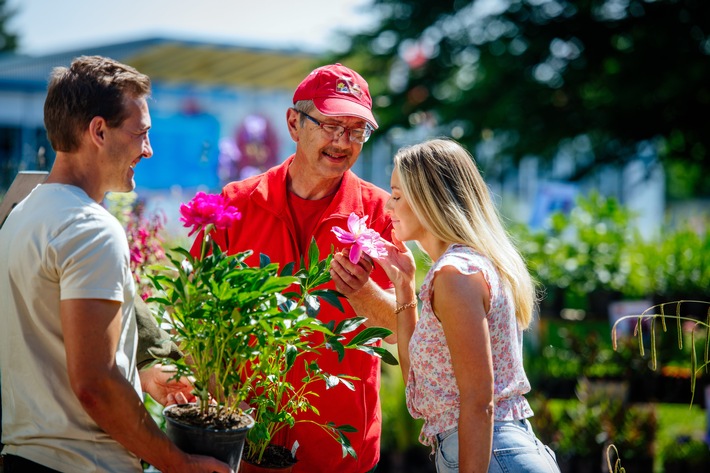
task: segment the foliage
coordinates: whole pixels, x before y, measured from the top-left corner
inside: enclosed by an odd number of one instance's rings
[[[577,166],[570,179],[574,181],[596,167],[631,160],[640,142],[652,142],[663,162],[682,162],[687,170],[708,169],[710,148],[710,72],[708,26],[710,3],[699,0],[589,0],[572,2],[564,0],[502,0],[494,2],[463,0],[442,0],[434,3],[415,0],[374,0],[372,9],[378,13],[379,23],[370,31],[351,36],[349,50],[333,58],[360,71],[370,82],[381,132],[434,122],[444,134],[454,136],[473,150],[481,145],[497,145],[499,152],[487,165],[502,174],[510,161],[533,155],[551,159],[563,148],[572,155]],[[702,173],[696,173],[695,191],[708,193],[703,184]],[[687,72],[681,80],[677,73],[679,69]]]
[[[710,302],[696,301],[676,301],[659,304],[651,307],[639,315],[631,315],[620,318],[612,328],[612,338],[614,349],[617,350],[617,327],[627,320],[636,319],[634,334],[638,340],[638,348],[641,356],[645,355],[645,348],[644,325],[648,325],[651,362],[651,368],[655,371],[658,365],[657,346],[658,337],[656,332],[660,329],[667,332],[667,318],[676,324],[677,330],[677,342],[679,350],[683,350],[684,340],[683,322],[693,325],[690,331],[690,389],[694,398],[698,376],[703,372],[707,373],[710,365]],[[683,314],[682,309],[691,304],[705,308],[705,313],[696,313],[692,316]],[[698,357],[698,346],[696,342],[696,327],[700,327],[704,337],[702,345],[702,356]]]
[[[662,297],[666,301],[677,300],[690,297],[697,298],[710,293],[710,226],[703,232],[699,232],[685,225],[672,231],[663,231],[661,241],[654,241],[641,248],[644,253],[642,259],[647,262],[649,282],[655,293]]]
[[[539,354],[526,357],[526,372],[533,384],[549,383],[551,379],[576,379],[582,376],[593,378],[624,378],[629,379],[638,370],[643,369],[646,360],[635,358],[631,350],[614,350],[608,338],[602,338],[598,332],[592,331],[582,334],[563,328],[559,329],[562,342],[560,346],[548,343],[543,346]],[[630,345],[635,342],[632,338],[621,342]],[[570,322],[578,325],[580,322]]]
[[[571,288],[583,294],[602,288],[614,290],[629,290],[630,276],[632,269],[629,252],[637,238],[631,226],[633,215],[615,199],[593,192],[586,196],[577,198],[576,205],[569,214],[559,212],[552,215],[549,233],[541,238],[540,234],[535,241],[540,247],[545,261],[533,260],[535,272],[549,282],[554,279],[560,288]]]
[[[544,310],[556,303],[573,308],[590,309],[589,304],[601,296],[625,299],[639,299],[655,297],[667,300],[704,297],[710,287],[710,227],[700,231],[684,224],[676,228],[666,226],[657,235],[642,235],[635,227],[635,215],[613,197],[604,197],[593,191],[587,196],[581,195],[577,197],[574,208],[570,212],[556,211],[550,215],[547,227],[535,230],[523,225],[513,225],[510,230],[515,235],[522,253],[534,278],[543,285],[542,306]],[[606,305],[602,315],[606,318]]]
[[[700,439],[705,435],[706,427],[706,421],[705,411],[697,405],[689,407],[683,404],[655,403],[653,409],[656,419],[655,441],[652,445],[654,462],[654,471],[669,471],[657,468],[664,463],[663,456],[664,447],[672,445],[681,437]],[[558,460],[562,460],[572,452],[568,450],[560,451],[557,439],[569,434],[570,429],[562,423],[568,422],[569,418],[566,413],[573,409],[580,403],[579,399],[550,399],[533,391],[528,397],[535,415],[529,419],[536,433],[542,442],[551,446],[556,453]],[[642,471],[635,462],[630,462],[624,450],[620,447],[618,451],[626,469],[629,473],[633,473]],[[593,461],[598,465],[598,461],[605,452],[599,444],[595,443],[591,452]],[[593,471],[587,468],[584,471]],[[684,450],[678,451],[680,455]],[[610,439],[611,443],[616,440]]]
[[[11,52],[16,50],[18,46],[18,35],[10,31],[7,26],[9,21],[18,11],[9,8],[7,0],[0,0],[0,53],[7,52]]]
[[[533,277],[546,288],[546,297],[555,297],[557,289],[564,291],[568,299],[585,299],[588,295],[604,291],[622,294],[627,297],[634,298],[646,296],[649,290],[649,282],[646,271],[638,271],[646,265],[641,250],[642,239],[633,226],[634,215],[614,198],[602,196],[594,191],[587,196],[578,195],[575,207],[568,213],[561,211],[554,212],[549,219],[549,228],[534,230],[521,226],[512,228]]]

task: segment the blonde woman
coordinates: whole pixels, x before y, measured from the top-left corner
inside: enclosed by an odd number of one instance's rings
[[[470,154],[455,141],[438,139],[400,150],[395,157],[391,182],[392,194],[385,208],[393,223],[393,244],[387,243],[388,255],[379,261],[394,284],[397,300],[396,314],[399,358],[405,383],[408,408],[413,417],[425,419],[419,441],[435,448],[437,472],[559,472],[554,453],[537,439],[527,419],[534,415],[524,395],[531,390],[522,361],[522,333],[532,319],[535,299],[533,283],[522,258],[504,230],[487,188]],[[420,290],[422,309],[419,317],[415,289],[415,265],[413,256],[402,241],[416,241],[433,262]]]

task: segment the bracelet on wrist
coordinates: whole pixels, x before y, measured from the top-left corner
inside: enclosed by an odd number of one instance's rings
[[[414,301],[404,304],[396,308],[394,312],[395,316],[401,312],[406,309],[410,308],[414,308],[417,306],[417,302],[415,299]]]

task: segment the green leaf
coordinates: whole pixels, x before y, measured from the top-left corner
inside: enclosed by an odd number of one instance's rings
[[[290,370],[294,363],[298,355],[298,351],[296,347],[290,344],[288,344],[285,351],[286,365],[285,371]]]
[[[292,276],[295,266],[295,262],[288,262],[283,268],[280,274],[282,276]]]
[[[346,386],[346,387],[352,391],[355,391],[355,387],[353,383],[345,379],[341,378],[339,378],[340,382],[341,383]]]
[[[154,302],[165,306],[169,306],[171,302],[167,299],[163,297],[151,297],[147,299],[147,302]]]
[[[278,292],[282,291],[287,288],[291,285],[298,282],[298,279],[294,277],[284,276],[280,276],[276,277],[271,277],[263,283],[260,289],[264,293],[269,293]]]
[[[318,246],[314,237],[312,237],[308,250],[309,266],[307,267],[311,268],[317,266],[319,260],[320,254]]]
[[[323,290],[315,290],[311,292],[312,295],[317,296],[336,308],[341,312],[345,312],[343,306],[339,298],[343,296],[336,291],[327,289]]]
[[[381,327],[368,327],[354,337],[347,346],[348,348],[356,346],[372,344],[392,334],[391,330]]]
[[[351,332],[359,327],[368,318],[362,317],[354,317],[348,318],[340,322],[334,331],[337,334],[343,334]]]
[[[327,347],[338,354],[338,360],[340,363],[344,359],[345,353],[345,349],[342,343],[336,340],[332,340],[327,343]]]
[[[395,356],[386,349],[381,347],[372,347],[373,351],[378,355],[379,355],[382,361],[383,362],[389,365],[396,366],[399,364]]]
[[[320,302],[318,298],[310,294],[305,296],[304,302],[309,316],[314,317],[319,313],[320,307]]]
[[[350,433],[357,432],[356,428],[348,424],[344,424],[336,427],[332,427],[336,430],[342,432],[346,432]],[[334,423],[330,423],[328,424],[332,424]]]

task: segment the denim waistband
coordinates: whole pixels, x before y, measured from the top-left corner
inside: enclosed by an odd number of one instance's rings
[[[435,439],[437,443],[440,443],[445,439],[458,430],[458,427],[453,427],[435,435]]]
[[[531,427],[527,419],[515,419],[517,420],[494,421],[493,428],[494,429],[506,426],[514,426],[529,431]],[[435,435],[434,437],[437,443],[441,443],[445,439],[453,433],[457,431],[458,427],[453,427]]]

